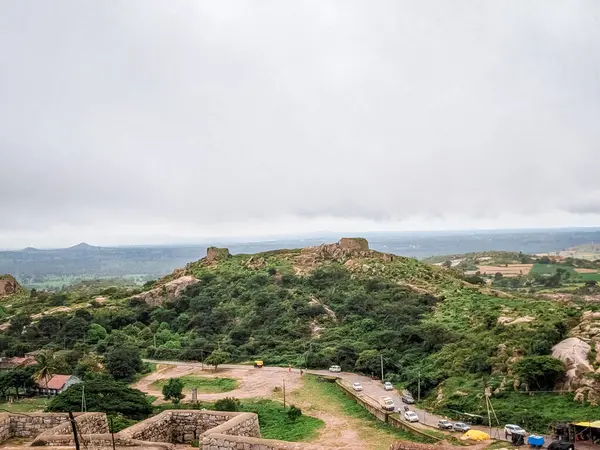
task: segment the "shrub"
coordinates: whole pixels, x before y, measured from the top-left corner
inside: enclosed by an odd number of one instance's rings
[[[293,422],[295,422],[301,415],[302,417],[302,412],[300,408],[299,408],[294,405],[293,404],[287,412],[288,419]]]
[[[216,411],[224,411],[235,412],[240,410],[241,406],[239,399],[231,397],[225,397],[225,398],[217,400],[214,405]]]

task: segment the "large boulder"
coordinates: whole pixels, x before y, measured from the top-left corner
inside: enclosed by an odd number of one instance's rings
[[[0,275],[0,297],[9,296],[21,292],[22,288],[17,281],[12,275]]]
[[[594,369],[590,363],[588,357],[591,347],[588,343],[576,337],[572,337],[564,340],[555,345],[552,349],[552,356],[557,359],[563,362],[565,366],[566,376],[564,387],[569,390],[575,390],[583,386],[589,385],[590,381],[585,375],[594,372]]]
[[[179,297],[186,288],[199,282],[199,280],[192,276],[188,275],[177,278],[149,291],[141,293],[130,298],[133,299],[141,299],[151,306],[159,306],[163,304],[174,300]]]
[[[226,248],[209,247],[208,246],[207,251],[206,261],[210,262],[215,261],[226,259],[230,257],[230,253],[228,249]]]

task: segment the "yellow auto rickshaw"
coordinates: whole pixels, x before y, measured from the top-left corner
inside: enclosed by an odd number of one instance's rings
[[[258,360],[254,362],[254,367],[257,368],[262,368],[263,366],[263,361],[259,360]]]

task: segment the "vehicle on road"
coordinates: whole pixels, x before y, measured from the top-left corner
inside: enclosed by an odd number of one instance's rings
[[[363,388],[360,382],[354,382],[352,386],[355,391],[362,391],[363,389]]]
[[[409,422],[419,422],[419,419],[416,413],[412,411],[406,411],[404,414],[404,418]]]
[[[512,424],[508,424],[504,426],[505,437],[511,436],[514,434],[518,434],[524,436],[526,435],[526,431],[524,429],[517,425]]]
[[[262,368],[263,366],[263,361],[257,360],[255,361],[254,362],[254,367],[257,368]]]
[[[410,395],[405,395],[407,394],[403,395],[402,394],[401,401],[407,404],[413,404],[415,403],[414,398]]]
[[[329,367],[329,371],[332,372],[341,372],[341,367],[338,365],[333,365]]]
[[[462,432],[466,432],[470,430],[470,426],[466,424],[463,422],[456,422],[453,426],[453,430],[456,431]]]
[[[389,391],[393,390],[394,388],[391,382],[386,382],[383,384],[384,390]]]
[[[395,406],[393,401],[390,397],[382,396],[383,397],[379,397],[379,403],[382,408],[387,411],[393,411],[395,410]]]
[[[439,420],[437,425],[439,429],[443,429],[452,430],[454,425],[453,423],[447,420]]]

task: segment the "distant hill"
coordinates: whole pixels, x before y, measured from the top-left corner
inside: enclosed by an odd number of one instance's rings
[[[140,281],[162,276],[202,256],[206,249],[206,245],[115,247],[99,247],[84,242],[66,249],[38,249],[31,247],[18,251],[0,251],[0,273],[12,273],[25,287],[59,287],[84,279],[115,277],[127,277]],[[374,250],[421,259],[437,255],[455,255],[472,252],[499,251],[521,252],[531,254],[546,252],[558,252],[574,246],[591,242],[600,242],[600,230],[525,230],[519,231],[426,232],[416,233],[364,233]],[[304,239],[282,239],[256,242],[216,243],[230,249],[232,254],[261,252],[286,248],[294,248],[318,245],[338,238],[312,236]]]

